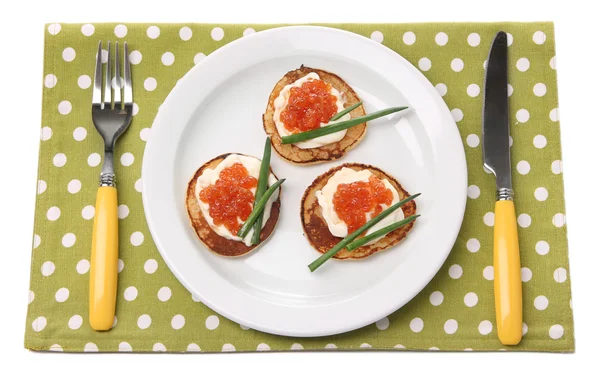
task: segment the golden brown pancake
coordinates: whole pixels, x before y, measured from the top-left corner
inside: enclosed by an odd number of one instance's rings
[[[195,174],[188,184],[186,195],[186,206],[190,222],[201,242],[205,244],[207,248],[219,255],[230,257],[245,255],[266,241],[273,231],[279,217],[280,207],[281,187],[279,190],[279,194],[278,198],[272,205],[269,219],[262,229],[259,244],[248,247],[243,242],[231,240],[221,236],[212,229],[204,217],[200,209],[195,193],[196,181],[206,168],[213,169],[231,153],[218,156],[204,164]]]
[[[341,158],[345,153],[356,146],[366,134],[367,122],[348,128],[346,134],[339,142],[329,144],[318,148],[304,149],[300,148],[292,144],[281,144],[281,137],[278,132],[273,117],[275,109],[274,104],[275,99],[279,96],[280,92],[285,86],[294,82],[312,72],[317,73],[322,80],[330,84],[341,93],[345,94],[346,101],[344,105],[346,108],[355,104],[361,101],[359,97],[349,85],[336,75],[322,70],[310,68],[303,65],[300,68],[289,72],[284,75],[282,79],[278,81],[270,95],[266,111],[263,115],[263,126],[267,134],[271,136],[271,142],[276,152],[284,159],[292,163],[306,165],[320,163]],[[361,117],[365,115],[364,107],[361,105],[350,113],[351,118]]]
[[[322,214],[322,210],[318,203],[316,196],[316,192],[324,187],[329,179],[338,171],[344,167],[350,168],[358,171],[366,169],[370,170],[375,176],[381,179],[387,179],[398,192],[400,200],[407,198],[410,194],[404,189],[398,181],[388,174],[377,168],[372,166],[358,163],[346,163],[332,169],[317,177],[304,193],[301,203],[301,219],[306,238],[315,249],[321,253],[325,253],[343,239],[332,235]],[[333,257],[339,259],[360,259],[371,255],[379,251],[385,250],[397,244],[406,237],[414,225],[414,221],[391,232],[371,245],[360,247],[351,252],[344,249],[339,252]],[[416,205],[415,200],[405,203],[401,208],[406,218],[416,213]]]

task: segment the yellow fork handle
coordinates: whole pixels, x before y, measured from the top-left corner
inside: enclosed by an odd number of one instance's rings
[[[114,321],[116,300],[118,264],[118,226],[117,191],[115,187],[102,186],[98,188],[95,210],[90,266],[89,303],[89,321],[92,328],[97,331],[106,331],[111,329]]]
[[[496,201],[495,207],[493,260],[494,264],[494,284],[497,330],[499,340],[505,345],[517,345],[522,337],[522,293],[521,272],[516,215],[513,201],[507,200]]]

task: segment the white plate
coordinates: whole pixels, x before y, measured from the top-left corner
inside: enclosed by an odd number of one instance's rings
[[[375,322],[403,306],[425,287],[445,261],[458,235],[466,205],[467,176],[465,155],[460,136],[449,110],[435,89],[416,68],[390,49],[359,35],[331,28],[298,26],[268,30],[234,41],[211,54],[182,78],[161,106],[145,149],[142,168],[143,202],[151,234],[162,256],[174,274],[189,291],[216,312],[245,326],[269,333],[290,336],[324,336],[353,330]],[[211,253],[197,239],[188,221],[184,201],[187,182],[202,164],[220,154],[233,151],[261,157],[265,137],[261,117],[273,86],[287,72],[302,65],[332,71],[345,79],[365,102],[367,112],[391,106],[408,105],[413,110],[403,115],[410,123],[399,122],[400,115],[371,122],[364,140],[340,160],[309,167],[290,165],[273,152],[272,166],[277,176],[288,178],[283,187],[281,216],[273,236],[255,252],[240,258],[223,258]],[[344,162],[360,162],[374,165],[395,176],[410,193],[422,192],[417,201],[420,218],[408,237],[398,246],[360,261],[329,261],[313,274],[306,266],[319,256],[303,236],[299,214],[301,194],[317,175]]]

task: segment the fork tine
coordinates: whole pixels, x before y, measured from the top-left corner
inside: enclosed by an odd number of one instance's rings
[[[115,74],[114,97],[114,103],[115,109],[122,109],[121,96],[121,80],[120,71],[119,52],[119,48],[118,42],[115,42]]]
[[[102,42],[100,41],[98,45],[98,50],[96,60],[94,80],[93,93],[92,100],[92,104],[100,106],[102,103]]]
[[[108,56],[106,66],[105,84],[104,101],[104,108],[108,107],[110,109],[112,105],[112,99],[111,82],[112,78],[111,71],[111,51],[110,40],[107,45]]]
[[[131,68],[130,64],[129,57],[127,42],[124,42],[124,83],[123,100],[125,105],[132,105],[133,103],[132,85],[131,74]]]

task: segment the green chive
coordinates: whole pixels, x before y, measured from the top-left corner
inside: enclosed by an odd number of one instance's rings
[[[314,261],[308,266],[311,272],[313,272],[328,260],[354,240],[361,234],[382,220],[394,211],[406,203],[413,200],[422,193],[417,193],[391,206],[369,221],[361,227],[343,239],[328,251]]]
[[[355,109],[362,104],[362,101],[359,102],[347,108],[333,116],[330,120],[331,121],[335,121],[341,118],[345,115],[349,113]]]
[[[265,192],[249,216],[240,229],[237,234],[239,238],[244,238],[248,233],[266,205],[270,197],[285,180],[285,178],[279,180],[269,187]]]
[[[362,238],[356,240],[347,245],[346,248],[348,251],[352,251],[357,248],[366,244],[372,240],[384,236],[390,232],[399,228],[415,220],[415,219],[421,215],[413,215],[400,221],[394,223],[372,233]]]
[[[291,144],[316,138],[326,135],[338,132],[363,123],[372,120],[397,112],[407,109],[409,107],[393,107],[382,110],[363,116],[321,127],[317,129],[282,137],[282,144]]]
[[[271,145],[269,136],[268,136],[265,142],[258,181],[255,196],[254,207],[255,209],[260,199],[265,192],[267,187],[270,174]],[[251,242],[253,245],[257,245],[260,241],[260,236],[262,229],[263,215],[259,215],[254,225],[254,230]],[[264,209],[260,211],[264,213]]]

